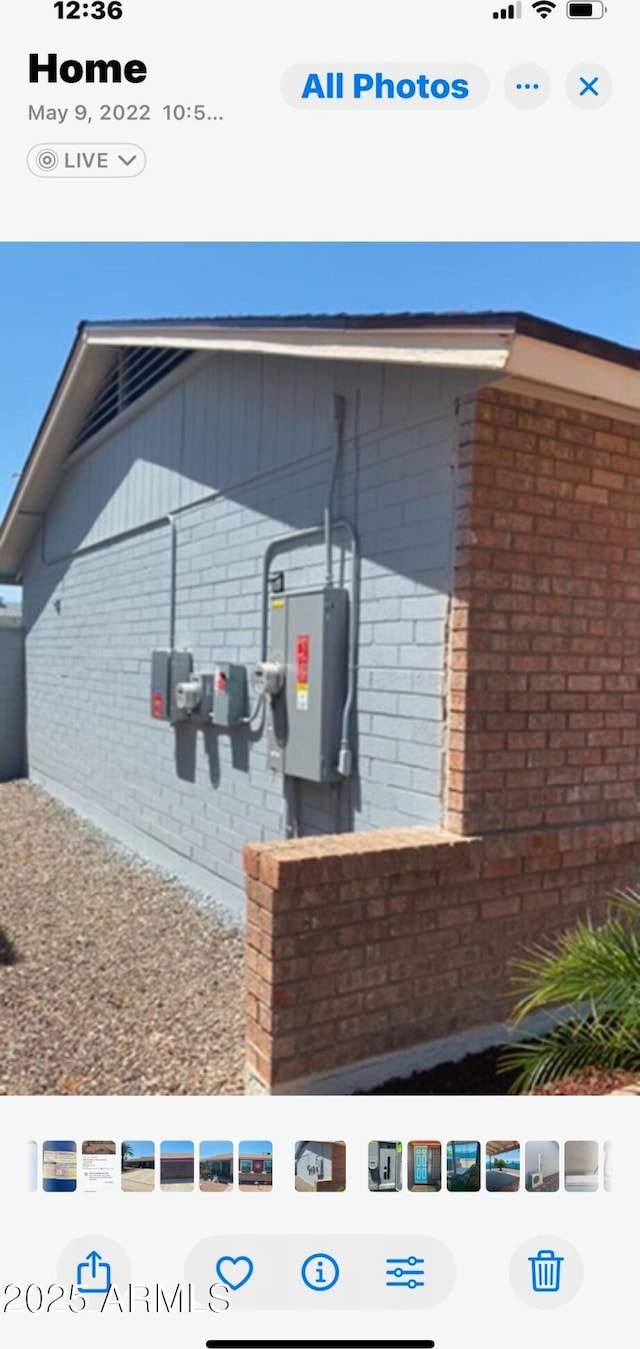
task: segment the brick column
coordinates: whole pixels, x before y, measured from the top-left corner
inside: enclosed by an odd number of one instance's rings
[[[640,690],[638,679],[640,648],[640,434],[637,427],[563,406],[487,388],[467,411],[461,428],[454,585],[450,622],[446,826],[464,834],[637,817],[640,798]]]

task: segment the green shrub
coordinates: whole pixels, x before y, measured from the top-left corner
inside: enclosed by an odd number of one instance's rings
[[[552,1012],[553,1020],[549,1031],[536,1037],[526,1036],[505,1048],[500,1058],[500,1070],[516,1074],[509,1091],[527,1092],[588,1068],[640,1071],[640,896],[631,890],[611,894],[608,915],[595,927],[589,918],[548,946],[537,945],[513,964],[517,972],[514,980],[519,996],[510,1021],[517,1028],[532,1013],[544,1008]]]

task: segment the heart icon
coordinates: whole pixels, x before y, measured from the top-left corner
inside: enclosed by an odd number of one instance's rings
[[[221,1281],[233,1291],[239,1290],[252,1276],[254,1269],[253,1261],[247,1256],[230,1257],[232,1256],[224,1256],[217,1261],[216,1272]]]

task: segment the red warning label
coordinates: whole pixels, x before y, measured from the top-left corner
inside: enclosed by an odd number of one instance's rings
[[[308,634],[299,634],[296,638],[296,707],[298,711],[308,711],[309,681],[310,638]]]
[[[309,662],[310,639],[308,634],[302,634],[297,636],[296,641],[296,682],[298,686],[303,685],[308,686]]]

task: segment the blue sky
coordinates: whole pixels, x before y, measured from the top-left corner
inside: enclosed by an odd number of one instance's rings
[[[175,1141],[170,1140],[161,1142],[160,1147],[160,1153],[161,1157],[166,1154],[176,1154],[190,1156],[194,1156],[194,1142],[185,1140],[177,1140]]]
[[[233,1143],[230,1141],[217,1140],[215,1141],[202,1141],[200,1144],[199,1154],[201,1159],[208,1159],[233,1152]]]
[[[490,1169],[492,1165],[495,1166],[496,1161],[500,1158],[509,1163],[516,1163],[519,1161],[520,1151],[519,1147],[516,1148],[502,1151],[502,1152],[495,1154],[491,1157],[487,1157],[486,1162],[487,1168]]]
[[[2,399],[0,406],[0,516],[15,486],[12,475],[22,468],[81,319],[352,311],[521,309],[631,345],[640,345],[640,244],[79,244],[0,244],[0,262]]]
[[[132,1150],[132,1157],[136,1158],[143,1157],[154,1156],[155,1148],[153,1141],[145,1140],[126,1140],[129,1146]]]
[[[272,1151],[272,1145],[271,1141],[265,1140],[241,1140],[239,1144],[239,1153],[244,1154],[251,1154],[257,1156],[262,1154],[271,1155]]]

